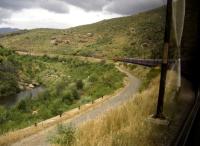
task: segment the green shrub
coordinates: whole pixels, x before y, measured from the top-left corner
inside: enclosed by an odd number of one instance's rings
[[[57,82],[55,86],[57,87],[55,87],[56,91],[56,94],[59,95],[60,95],[63,90],[68,86],[68,81],[64,80],[66,81],[61,81]]]
[[[73,145],[73,144],[75,141],[75,128],[70,125],[66,126],[60,125],[59,124],[57,128],[58,134],[59,135],[54,137],[50,140],[52,143],[59,144],[65,146],[69,146]]]
[[[72,89],[72,95],[74,99],[80,99],[80,96],[77,90],[78,89]]]
[[[17,109],[21,111],[22,112],[29,112],[30,110],[26,101],[27,100],[22,100],[18,103],[17,108]]]
[[[4,107],[0,106],[0,124],[2,124],[7,121],[7,117],[8,117],[6,110]]]
[[[93,74],[89,76],[89,81],[92,82],[92,83],[97,81],[98,79],[98,78],[97,74]]]
[[[71,91],[69,90],[67,90],[63,92],[62,95],[62,101],[67,102],[69,104],[71,104],[73,101],[73,96]]]
[[[78,90],[84,89],[83,88],[84,85],[82,80],[78,80],[77,82],[76,80],[76,86]]]
[[[19,86],[18,88],[17,78],[15,74],[8,73],[6,72],[1,72],[0,70],[0,97],[5,97],[14,96],[18,91],[19,93]]]
[[[99,37],[96,42],[96,44],[100,45],[112,43],[112,37],[107,35],[102,36],[104,37]]]
[[[81,98],[80,103],[84,104],[85,103],[91,102],[92,101],[92,97],[90,96],[85,97]]]
[[[52,102],[54,103],[51,103],[49,107],[51,111],[52,115],[57,116],[55,115],[60,115],[61,111],[62,103],[62,101],[58,99],[57,99]]]
[[[3,56],[8,56],[14,53],[12,52],[14,51],[9,50],[11,49],[1,48],[0,51],[0,55]]]

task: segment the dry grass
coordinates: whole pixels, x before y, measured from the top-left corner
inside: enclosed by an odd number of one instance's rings
[[[86,123],[80,126],[76,133],[76,142],[73,144],[76,146],[116,146],[144,146],[142,145],[151,146],[156,146],[167,145],[173,137],[173,120],[177,120],[177,117],[173,115],[175,114],[179,115],[184,113],[179,109],[184,108],[183,104],[176,103],[172,96],[174,92],[175,86],[176,74],[172,70],[168,72],[166,93],[165,102],[165,113],[168,117],[172,123],[169,127],[165,126],[157,125],[151,123],[146,119],[155,112],[157,97],[158,93],[159,77],[153,79],[148,88],[140,93],[136,94],[132,99],[123,105],[117,108],[110,111],[104,116],[100,118]]]

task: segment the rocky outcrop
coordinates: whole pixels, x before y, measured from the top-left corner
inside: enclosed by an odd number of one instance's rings
[[[65,44],[70,44],[70,40],[69,39],[65,39],[61,38],[52,37],[50,41],[51,44],[56,45],[64,43]]]

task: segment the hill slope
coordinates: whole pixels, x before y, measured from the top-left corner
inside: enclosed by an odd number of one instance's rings
[[[111,57],[116,56],[128,56],[135,57],[140,56],[151,57],[156,55],[158,56],[159,49],[162,47],[163,34],[164,30],[164,21],[165,15],[164,8],[157,9],[142,13],[132,16],[117,18],[101,21],[93,24],[87,25],[66,29],[61,30],[51,29],[36,29],[28,31],[24,33],[15,35],[11,35],[0,38],[0,44],[6,47],[16,50],[21,51],[49,53],[77,55],[90,56],[94,55]]]

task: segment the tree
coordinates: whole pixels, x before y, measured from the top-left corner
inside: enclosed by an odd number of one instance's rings
[[[66,92],[65,90],[62,94],[62,101],[66,102],[70,104],[73,102],[73,96],[71,91],[66,90]]]
[[[77,90],[78,89],[72,89],[72,95],[74,99],[80,99],[80,96]]]
[[[82,80],[78,80],[76,83],[76,86],[78,90],[84,89],[83,88],[84,84],[83,84]]]
[[[28,112],[29,110],[26,100],[21,100],[17,106],[18,109],[23,112]]]

